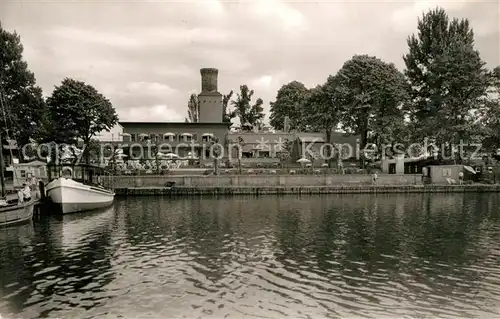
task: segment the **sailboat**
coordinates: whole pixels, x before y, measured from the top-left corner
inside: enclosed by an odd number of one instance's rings
[[[31,199],[27,202],[21,201],[20,202],[18,198],[14,198],[15,194],[10,200],[6,196],[6,192],[4,170],[4,166],[5,164],[3,156],[3,142],[1,142],[1,132],[0,135],[0,142],[1,146],[0,155],[0,168],[1,190],[0,211],[0,226],[6,226],[28,222],[32,220],[35,202],[36,202],[35,196],[31,196]],[[3,103],[2,108],[3,110]]]

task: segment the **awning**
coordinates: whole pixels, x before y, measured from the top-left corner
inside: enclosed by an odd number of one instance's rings
[[[129,137],[132,135],[128,133],[122,133],[119,135],[123,136],[127,136]]]
[[[174,136],[177,134],[169,132],[162,135],[165,137]]]
[[[211,133],[204,133],[202,136],[202,137],[209,136],[213,137],[215,135]]]
[[[191,137],[194,136],[190,133],[183,133],[179,136],[189,136]]]
[[[137,136],[141,137],[149,137],[149,134],[142,133]]]

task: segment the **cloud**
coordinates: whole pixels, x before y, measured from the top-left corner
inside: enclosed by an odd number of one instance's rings
[[[169,96],[177,91],[173,89],[167,85],[155,82],[131,82],[126,85],[126,94],[141,94],[157,96],[160,95]]]
[[[138,121],[136,122],[144,121],[159,122],[163,121],[170,122],[180,121],[183,122],[186,117],[179,113],[175,110],[163,104],[158,105],[146,106],[135,106],[122,111],[121,114],[120,121]]]
[[[219,91],[225,95],[231,90],[237,91],[243,83],[255,90],[254,98],[263,98],[266,112],[281,85],[297,79],[310,88],[323,83],[330,74],[336,73],[343,63],[355,54],[370,54],[403,68],[402,55],[407,52],[406,36],[416,31],[417,19],[427,10],[442,4],[451,17],[468,18],[476,34],[476,45],[490,68],[500,64],[499,40],[499,12],[497,3],[478,1],[415,2],[281,1],[226,1],[207,0],[197,1],[162,2],[158,1],[132,2],[91,1],[85,2],[1,2],[0,17],[3,27],[19,32],[25,49],[24,56],[47,96],[64,77],[73,77],[94,86],[111,100],[122,120],[183,120],[187,112],[187,102],[191,93],[199,93],[201,86],[199,68],[214,67],[219,69]]]

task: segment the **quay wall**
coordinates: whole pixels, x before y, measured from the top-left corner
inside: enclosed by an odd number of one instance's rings
[[[137,188],[150,187],[164,187],[167,182],[175,182],[176,187],[191,187],[195,188],[206,187],[293,187],[297,186],[306,187],[335,186],[349,186],[372,185],[372,175],[364,174],[347,174],[343,175],[339,174],[325,175],[267,175],[221,175],[217,176],[211,175],[187,175],[183,176],[173,175],[156,175],[122,176],[107,176],[102,179],[103,184],[108,187],[115,189]],[[407,175],[379,174],[377,184],[381,186],[386,185],[422,185],[421,175]]]
[[[376,194],[399,193],[469,193],[500,192],[500,185],[379,185],[375,186],[368,185],[349,186],[302,186],[246,187],[237,186],[221,187],[189,187],[183,186],[170,188],[160,187],[142,187],[120,188],[115,189],[117,196],[149,196],[153,195],[162,196],[202,196],[233,195],[251,195],[255,196],[264,195],[285,195],[289,194],[298,195],[329,194]]]

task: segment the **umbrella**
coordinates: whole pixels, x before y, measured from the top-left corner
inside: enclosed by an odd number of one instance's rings
[[[467,171],[473,174],[477,174],[476,173],[475,169],[469,166],[465,165],[462,167]]]
[[[309,163],[312,162],[308,159],[304,158],[299,158],[301,159],[297,160],[297,163],[306,164],[304,163]]]
[[[165,154],[165,153],[158,152],[157,155],[158,157],[173,158],[178,158],[179,156],[177,154],[173,153],[169,153]]]
[[[196,157],[196,156],[191,153],[193,152],[189,152],[187,156],[184,158],[189,159],[196,159],[199,157]]]

